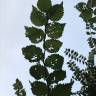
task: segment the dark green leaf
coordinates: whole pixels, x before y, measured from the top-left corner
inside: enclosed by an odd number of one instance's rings
[[[66,72],[62,70],[58,70],[56,71],[52,71],[54,72],[50,74],[47,79],[48,84],[57,83],[62,80],[64,80],[65,77],[66,79]]]
[[[28,46],[24,48],[22,48],[23,56],[24,54],[25,58],[29,60],[29,62],[37,62],[43,59],[43,54],[41,49],[40,48],[33,45],[29,45],[31,46]]]
[[[19,89],[19,90],[23,88],[23,86],[20,80],[18,79],[16,79],[16,83],[14,84],[13,85],[13,86],[15,90],[18,89]]]
[[[34,95],[43,96],[45,96],[47,93],[47,85],[45,83],[37,81],[36,81],[31,84],[32,88],[31,88]]]
[[[48,75],[48,71],[46,67],[42,66],[39,64],[37,65],[35,65],[30,68],[30,72],[31,76],[32,76],[36,79],[38,80],[42,78],[46,78]]]
[[[90,22],[91,24],[96,23],[96,16],[92,18],[91,18]]]
[[[75,6],[77,10],[81,12],[86,9],[86,3],[82,2],[79,3]]]
[[[45,25],[47,21],[44,14],[37,10],[37,8],[33,6],[33,10],[31,14],[31,17],[30,17],[33,24],[35,24],[37,26],[41,26]]]
[[[14,90],[16,90],[15,94],[18,96],[26,96],[26,92],[25,89],[24,89],[22,84],[20,80],[18,79],[16,79],[16,83],[13,84]]]
[[[38,0],[37,5],[40,10],[44,12],[46,12],[50,9],[51,5],[51,0]]]
[[[49,67],[56,70],[61,69],[62,69],[63,61],[64,63],[64,58],[58,54],[53,54],[49,56],[48,57],[45,61],[45,66]]]
[[[70,96],[71,94],[71,89],[72,85],[70,83],[68,84],[64,84],[66,85],[60,84],[56,86],[52,89],[51,94],[50,96]]]
[[[59,41],[59,40],[49,39],[51,40],[46,40],[44,44],[44,46],[45,50],[46,50],[51,53],[55,53],[59,51],[60,47],[62,46],[62,42]]]
[[[62,24],[56,22],[52,22],[54,23],[49,23],[46,28],[46,32],[49,37],[55,39],[57,39],[62,36],[62,35],[64,28],[65,24],[66,23]]]
[[[48,18],[53,21],[57,21],[61,19],[63,15],[64,12],[63,7],[63,1],[61,4],[57,4],[51,7],[48,13]]]
[[[96,33],[96,32],[87,32],[87,35],[95,35]]]
[[[37,43],[41,42],[44,38],[44,34],[43,30],[35,28],[36,27],[25,27],[26,31],[26,35],[25,33],[26,37],[28,37],[31,42],[33,43]]]
[[[86,22],[90,21],[90,20],[92,17],[92,10],[90,9],[86,9],[82,10],[82,11],[80,15],[81,18],[82,16],[82,19]]]
[[[91,35],[91,33],[90,32],[86,32],[87,35]]]

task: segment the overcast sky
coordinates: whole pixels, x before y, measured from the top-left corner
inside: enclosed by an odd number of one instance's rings
[[[31,44],[27,37],[26,39],[25,36],[25,31],[24,26],[31,26],[30,18],[30,14],[32,10],[32,4],[36,5],[37,0],[0,0],[0,96],[15,96],[14,93],[14,91],[12,85],[15,81],[16,78],[19,78],[22,82],[27,91],[27,96],[32,96],[31,94],[29,82],[28,79],[32,80],[32,77],[30,77],[29,72],[28,72],[31,65],[27,60],[25,60],[23,55],[22,54],[21,48],[27,45]],[[64,0],[64,16],[60,22],[67,23],[65,28],[63,36],[61,39],[64,43],[63,47],[62,47],[60,52],[64,53],[63,52],[65,48],[70,48],[75,50],[78,51],[85,56],[88,55],[88,46],[86,40],[87,38],[85,32],[85,24],[82,20],[82,19],[78,17],[79,13],[74,7],[79,1],[86,1],[84,0]],[[63,0],[52,0],[53,2],[53,4],[59,3]],[[80,87],[75,85],[76,86],[72,89],[75,90],[79,90]],[[71,76],[70,72],[66,72],[70,75],[67,76]],[[64,55],[63,53],[62,55]]]

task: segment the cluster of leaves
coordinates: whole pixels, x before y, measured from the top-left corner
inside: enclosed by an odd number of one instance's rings
[[[27,46],[23,48],[22,47],[22,52],[25,58],[26,59],[30,62],[32,63],[36,63],[36,65],[32,65],[29,71],[30,71],[30,75],[36,79],[34,82],[30,82],[32,93],[36,96],[70,96],[71,94],[71,89],[73,82],[71,82],[67,84],[61,84],[60,81],[63,81],[66,77],[66,71],[63,70],[62,67],[64,63],[64,58],[60,55],[56,53],[60,50],[60,49],[63,43],[58,39],[62,36],[65,25],[65,23],[60,23],[56,21],[59,21],[62,17],[64,12],[63,7],[63,2],[60,4],[52,5],[51,0],[38,0],[37,4],[37,8],[34,6],[30,17],[31,21],[35,26],[36,27],[30,27],[26,26],[25,28],[26,32],[25,34],[27,38],[28,37],[32,44]],[[41,41],[43,44],[43,50],[39,47],[37,47],[37,43],[38,45]],[[45,51],[51,53],[53,53],[46,58],[45,58],[46,56]],[[50,70],[47,68],[51,68],[53,70],[50,74]],[[44,26],[45,28],[44,30],[39,27]],[[49,38],[48,40],[46,37],[47,35]],[[42,78],[44,81],[44,82],[41,80]]]
[[[88,0],[88,2],[87,3],[83,2],[78,3],[75,7],[76,7],[76,9],[80,12],[80,16],[86,24],[86,28],[87,32],[86,32],[88,36],[89,36],[87,41],[88,41],[89,46],[91,49],[91,51],[89,53],[88,60],[84,59],[84,58],[81,54],[81,56],[79,54],[78,56],[78,52],[73,51],[75,50],[66,49],[65,54],[69,56],[70,58],[71,56],[71,60],[68,62],[67,62],[69,67],[73,72],[74,74],[72,78],[74,80],[80,81],[80,82],[82,85],[81,90],[73,94],[73,96],[75,95],[78,96],[76,95],[83,96],[95,96],[96,92],[96,67],[94,63],[94,56],[96,53],[96,37],[95,39],[96,31],[96,25],[95,27],[96,21],[96,0]],[[79,61],[79,62],[84,64],[86,64],[86,68],[82,69],[82,70],[76,65],[75,61],[78,61]],[[80,59],[81,59],[80,62],[79,59],[79,56],[81,57]],[[82,62],[82,59],[85,61]],[[73,60],[74,58],[74,62]]]
[[[88,0],[88,2],[87,3],[83,2],[81,2],[76,5],[76,9],[80,12],[80,17],[83,19],[87,26],[86,27],[88,30],[90,27],[94,30],[96,30],[96,26],[93,25],[96,23],[96,0]]]
[[[64,54],[65,52],[65,56],[66,55],[70,58],[72,59],[70,60],[74,60],[80,63],[84,63],[83,64],[87,63],[87,60],[85,56],[84,58],[84,56],[80,54],[76,51],[66,48]]]
[[[69,67],[73,72],[74,75],[72,77],[73,80],[80,81],[80,82],[82,85],[81,90],[76,92],[77,93],[73,93],[73,96],[75,95],[78,96],[76,95],[83,96],[95,96],[96,92],[96,66],[92,66],[92,65],[86,68],[87,69],[83,69],[81,70],[76,64],[76,63],[70,60],[68,63],[67,61],[67,63]]]
[[[88,43],[91,48],[95,48],[96,46],[96,38],[91,37],[94,35],[96,35],[96,31],[95,33],[96,29],[96,0],[88,0],[88,2],[87,3],[83,2],[81,2],[76,5],[76,9],[80,12],[80,16],[86,24],[86,29],[89,30],[85,33],[88,33],[86,34],[90,36],[88,39]]]
[[[26,92],[25,89],[24,89],[22,84],[20,80],[18,79],[16,79],[16,83],[13,84],[14,90],[16,90],[15,94],[18,96],[26,96]]]

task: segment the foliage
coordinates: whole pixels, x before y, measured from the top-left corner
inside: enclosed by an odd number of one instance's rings
[[[51,0],[38,0],[38,1],[37,5],[40,10],[46,13],[47,13],[50,8],[52,7]]]
[[[20,80],[18,79],[16,79],[16,83],[13,84],[14,90],[16,90],[15,94],[18,96],[26,96],[26,92],[25,89],[24,89],[22,84]]]
[[[61,4],[57,4],[53,6],[49,9],[48,16],[49,19],[53,21],[57,21],[61,19],[63,15],[64,11],[63,10],[63,1]]]
[[[42,26],[46,24],[47,22],[46,18],[45,17],[44,13],[40,12],[37,8],[33,6],[33,10],[31,14],[31,17],[30,17],[33,24],[37,26]]]
[[[58,71],[54,71],[51,73],[50,74],[47,79],[48,84],[53,84],[54,83],[58,84],[58,82],[64,80],[66,77],[66,71],[60,70],[56,70]]]
[[[96,32],[96,25],[95,27],[96,21],[96,0],[88,0],[88,2],[87,3],[83,2],[81,2],[76,5],[76,9],[80,12],[80,16],[86,24],[86,33],[88,37],[88,41],[87,39],[90,49],[92,50],[89,53],[89,55],[87,59],[84,59],[86,58],[82,55],[79,55],[78,52],[75,51],[70,49],[66,49],[65,52],[66,55],[71,58],[67,63],[70,69],[71,71],[72,69],[74,76],[73,74],[72,80],[75,80],[80,81],[81,85],[82,84],[81,90],[75,93],[73,93],[73,96],[75,95],[75,96],[79,95],[77,96],[95,96],[96,92],[96,66],[94,62],[94,57],[96,54],[96,36],[95,38]],[[79,61],[79,63],[84,63],[82,64],[86,65],[86,68],[80,69],[78,66],[75,62],[75,61]]]
[[[32,45],[22,48],[23,54],[25,57],[25,58],[29,60],[29,62],[40,62],[38,61],[43,60],[44,56],[43,51],[42,53],[42,49],[39,49],[41,48],[34,46],[36,45]]]
[[[44,34],[43,30],[35,28],[36,27],[25,27],[26,31],[25,36],[26,34],[26,38],[27,36],[31,42],[36,44],[37,43],[41,42],[44,38]]]
[[[38,80],[42,78],[47,78],[48,74],[48,71],[46,67],[42,66],[39,64],[37,65],[35,65],[30,68],[30,75],[34,77],[34,78]]]
[[[72,89],[70,89],[72,85],[70,84],[64,84],[66,85],[62,84],[59,84],[58,86],[57,84],[51,92],[51,95],[49,96],[70,96],[71,94],[70,90]],[[63,89],[65,90],[62,90]]]
[[[84,63],[82,64],[87,63],[86,59],[87,61],[86,57],[73,50],[69,49],[66,48],[65,53],[64,51],[65,55],[68,55],[69,59],[70,57],[72,61],[73,59],[80,63]]]
[[[33,63],[36,65],[32,65],[29,71],[31,76],[34,77],[35,81],[31,82],[30,82],[32,93],[36,96],[71,96],[69,95],[78,96],[95,96],[96,92],[96,67],[94,63],[94,55],[96,55],[96,36],[95,38],[96,32],[96,0],[88,0],[88,2],[82,2],[78,3],[75,7],[80,13],[79,17],[83,18],[82,19],[86,24],[86,33],[88,37],[87,41],[91,50],[89,53],[88,58],[80,54],[76,51],[69,49],[66,48],[65,52],[64,52],[70,59],[67,63],[69,68],[73,71],[73,75],[70,83],[65,84],[61,84],[60,80],[61,81],[63,81],[66,77],[66,71],[63,70],[64,58],[60,55],[56,53],[59,52],[59,51],[63,43],[58,39],[62,36],[65,25],[65,23],[60,23],[56,21],[62,20],[61,19],[62,17],[64,12],[63,3],[62,1],[61,4],[52,5],[52,4],[51,0],[38,0],[37,4],[37,8],[34,6],[32,7],[33,9],[30,17],[31,21],[35,26],[36,27],[30,26],[32,27],[25,27],[26,33],[25,32],[26,37],[28,37],[32,44],[22,48],[22,52],[26,60],[27,59],[30,63],[34,64]],[[13,84],[14,90],[16,90],[15,94],[18,96],[26,96],[26,93],[21,82],[17,79],[16,78],[16,83]],[[82,85],[81,90],[75,93],[72,93],[71,91],[72,85],[75,80],[80,82]],[[86,65],[86,68],[81,69],[77,66],[76,62],[83,63],[83,65]],[[38,43],[40,45],[41,41],[42,43],[42,48],[38,47],[37,46]],[[52,54],[47,57],[46,56],[46,51]],[[50,72],[49,68],[53,69],[52,70],[52,72]],[[44,27],[44,30],[39,27]],[[48,39],[47,37],[48,35]],[[42,79],[42,83],[41,81]]]
[[[64,58],[58,54],[53,54],[49,56],[48,57],[45,61],[45,66],[49,67],[55,70],[63,69],[62,68],[62,66],[64,62]]]
[[[47,24],[46,28],[46,32],[48,36],[49,37],[53,39],[57,39],[61,37],[64,29],[65,24],[66,23],[62,24],[56,22],[52,22],[52,23]]]
[[[38,95],[40,96],[44,95],[43,96],[47,95],[48,91],[47,93],[48,89],[48,88],[46,84],[42,82],[38,81],[36,81],[32,83],[31,84],[32,89],[31,87],[33,94],[34,94],[38,96]]]
[[[58,41],[60,40],[48,39],[50,40],[46,40],[44,44],[44,49],[51,53],[55,53],[59,51],[60,47],[62,46],[62,42]]]
[[[64,63],[64,57],[56,53],[59,52],[59,51],[63,43],[58,39],[62,36],[65,25],[65,23],[60,23],[56,21],[58,21],[62,18],[64,11],[63,6],[63,2],[60,4],[52,5],[52,4],[51,0],[38,0],[37,4],[37,8],[34,6],[32,7],[33,9],[30,17],[31,21],[35,26],[36,27],[25,27],[26,33],[25,32],[26,37],[28,37],[32,44],[22,48],[22,52],[26,60],[27,59],[30,63],[34,64],[33,63],[36,65],[32,65],[29,71],[31,76],[34,77],[35,81],[31,82],[30,80],[31,89],[34,96],[70,96],[71,94],[71,89],[73,82],[71,82],[67,84],[61,84],[60,81],[63,81],[66,77],[66,70],[65,72],[62,68]],[[50,53],[50,54],[47,58],[46,55],[46,51]],[[42,41],[42,48],[36,46],[38,45],[36,44],[40,45],[41,43]],[[51,74],[49,68],[53,69],[52,70]],[[43,29],[39,28],[42,26],[45,28]],[[46,37],[48,36],[49,38]],[[41,81],[42,78],[42,83]]]

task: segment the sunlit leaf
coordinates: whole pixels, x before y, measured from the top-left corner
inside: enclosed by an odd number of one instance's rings
[[[54,23],[49,23],[46,27],[46,32],[49,37],[55,39],[57,39],[61,37],[64,29],[65,24],[66,23],[62,24],[56,22],[52,22]]]
[[[31,76],[32,76],[36,79],[38,80],[42,78],[46,78],[48,76],[48,72],[47,68],[39,64],[37,65],[35,65],[30,68],[30,72]]]
[[[71,94],[71,87],[72,87],[70,83],[68,84],[64,84],[66,85],[62,84],[57,85],[52,89],[51,94],[50,96],[70,96]]]
[[[63,1],[61,4],[57,4],[51,7],[49,11],[48,12],[48,18],[53,21],[57,21],[61,19],[63,15],[64,12],[63,7]]]
[[[46,40],[44,44],[44,46],[45,50],[46,50],[51,53],[55,53],[59,51],[60,47],[62,46],[62,42],[59,41],[59,40],[49,39],[51,40]]]
[[[42,12],[38,11],[36,7],[33,6],[33,11],[32,9],[31,17],[30,17],[33,24],[35,24],[37,26],[41,26],[45,25],[47,21],[44,14]]]
[[[22,48],[23,56],[24,54],[25,58],[29,60],[29,62],[37,62],[43,59],[43,54],[41,49],[40,48],[33,45],[32,45]]]
[[[47,92],[47,85],[45,83],[38,81],[34,81],[36,82],[31,83],[32,88],[31,88],[34,95],[41,96],[46,96]]]
[[[62,69],[63,61],[64,63],[64,58],[58,54],[53,54],[49,56],[48,57],[45,61],[45,66],[49,67],[56,70],[58,69]]]
[[[38,0],[37,5],[40,10],[44,12],[46,12],[50,9],[51,5],[51,0]]]
[[[48,84],[57,83],[62,80],[64,80],[64,79],[66,76],[66,72],[62,70],[58,70],[56,71],[52,71],[54,72],[50,74],[47,79]]]
[[[36,27],[25,27],[26,31],[26,35],[25,33],[26,37],[28,37],[31,42],[33,43],[37,43],[41,42],[44,38],[44,34],[43,30],[35,28]]]

